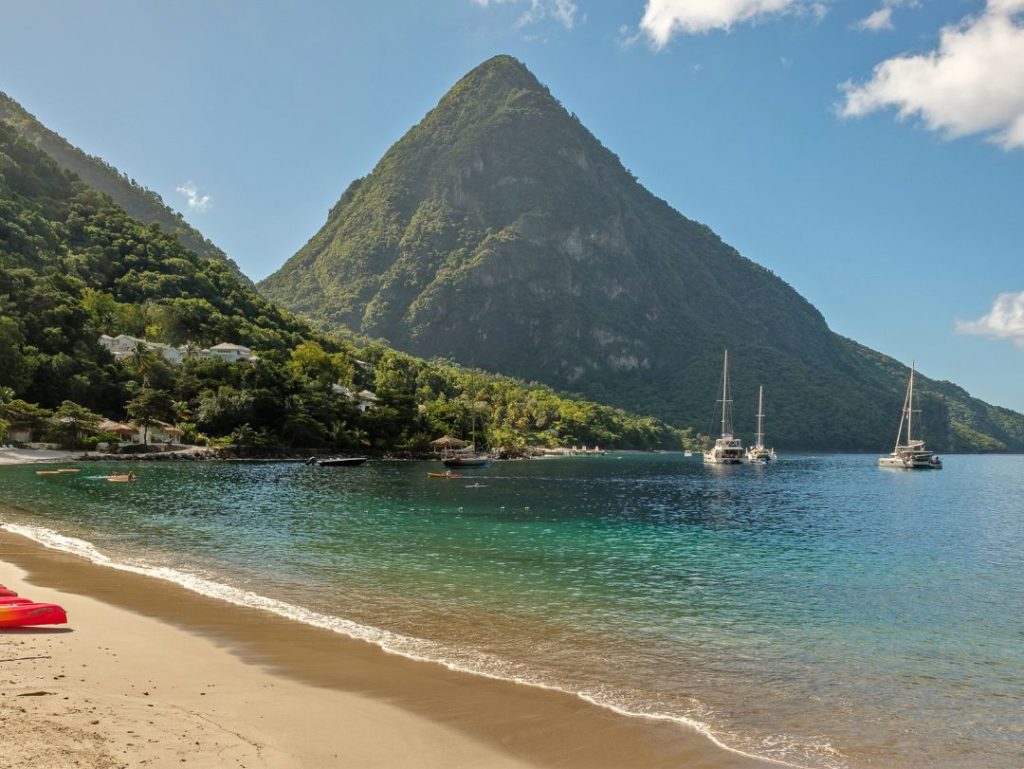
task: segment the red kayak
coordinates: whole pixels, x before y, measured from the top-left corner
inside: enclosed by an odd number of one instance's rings
[[[0,598],[0,606],[9,605],[23,604],[36,603],[31,599],[25,598],[17,596],[5,596]]]
[[[17,596],[17,593],[14,591],[0,586],[0,597],[10,597]]]
[[[57,605],[36,603],[0,606],[0,628],[12,628],[28,626],[56,624],[66,624],[67,618],[65,610]]]

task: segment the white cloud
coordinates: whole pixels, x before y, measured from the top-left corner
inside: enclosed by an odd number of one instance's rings
[[[754,22],[766,17],[801,11],[809,11],[819,19],[828,11],[824,4],[819,2],[809,3],[804,0],[648,0],[640,25],[656,49],[662,49],[677,34],[699,34],[717,30],[729,30],[737,23]]]
[[[473,3],[483,8],[504,5],[521,5],[528,2],[530,7],[525,9],[516,22],[516,27],[521,28],[551,18],[568,30],[572,29],[575,25],[578,8],[572,0],[472,0]]]
[[[980,133],[1007,149],[1024,147],[1024,21],[1024,0],[989,0],[984,12],[942,29],[937,49],[922,55],[905,55],[886,60],[876,66],[870,79],[862,84],[844,83],[845,101],[838,109],[842,117],[858,117],[891,107],[896,108],[900,119],[919,117],[926,127],[950,139]]]
[[[892,7],[886,6],[875,11],[865,18],[855,23],[853,27],[860,30],[871,31],[891,30],[895,28],[892,21]]]
[[[188,209],[194,211],[201,213],[206,211],[212,207],[212,198],[208,195],[199,195],[198,190],[194,182],[190,181],[176,188],[177,192],[185,196]]]
[[[1024,348],[1024,291],[1017,293],[1008,292],[997,296],[989,313],[976,320],[967,322],[957,321],[956,329],[959,333],[979,335],[1011,340],[1019,347]]]
[[[550,17],[557,21],[567,30],[572,29],[575,23],[575,18],[578,8],[571,0],[531,0],[530,8],[526,10],[517,22],[517,26],[522,27],[538,22]]]

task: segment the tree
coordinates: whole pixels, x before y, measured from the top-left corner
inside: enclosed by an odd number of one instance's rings
[[[81,445],[84,436],[95,434],[102,416],[70,400],[64,400],[55,413],[51,428],[51,434],[56,438],[58,443],[68,448],[75,448]]]
[[[126,357],[125,362],[129,369],[142,379],[144,387],[148,387],[151,376],[159,364],[160,358],[156,352],[143,343],[139,343],[131,353]]]
[[[148,446],[148,431],[149,427],[160,423],[162,417],[166,418],[172,410],[172,401],[170,396],[166,391],[144,387],[126,406],[128,413],[136,424],[143,427],[143,444]]]

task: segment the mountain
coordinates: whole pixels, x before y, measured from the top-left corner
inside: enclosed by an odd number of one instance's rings
[[[648,191],[517,59],[499,55],[471,71],[415,126],[387,151],[369,176],[352,182],[311,240],[258,288],[267,296],[321,323],[383,338],[415,355],[440,356],[581,393],[588,397],[712,432],[723,348],[730,350],[738,431],[752,433],[758,384],[765,384],[769,438],[780,447],[878,451],[893,443],[908,372],[903,366],[831,331],[819,311],[776,275],[739,254],[703,224],[688,219]],[[1024,450],[1024,416],[982,403],[955,385],[919,379],[926,438],[938,450]]]
[[[167,206],[158,194],[142,186],[101,159],[87,154],[45,126],[13,99],[0,91],[0,121],[6,122],[23,137],[41,149],[60,167],[75,174],[90,186],[107,194],[132,217],[146,224],[157,223],[166,231],[175,235],[184,246],[204,258],[224,261],[246,285],[252,286],[251,281],[243,275],[235,263],[219,248],[186,222],[180,213]]]
[[[632,448],[678,448],[685,435],[652,418],[565,397],[545,387],[415,358],[378,343],[321,334],[250,289],[220,260],[199,257],[158,226],[135,220],[107,196],[60,167],[35,145],[0,120],[0,444],[11,427],[44,430],[49,408],[78,424],[84,407],[109,417],[148,416],[177,423],[192,440],[237,443],[265,448],[301,447],[337,450],[422,451],[443,434],[469,435],[474,423],[487,446],[515,452],[528,445],[588,444]],[[100,343],[100,334],[126,334],[163,344],[163,352],[141,350],[119,364]],[[198,351],[226,340],[256,349],[258,361],[232,366]],[[82,435],[58,421],[56,440],[81,442]],[[173,346],[191,343],[175,366],[163,360]]]

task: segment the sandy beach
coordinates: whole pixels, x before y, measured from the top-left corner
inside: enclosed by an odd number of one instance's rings
[[[0,448],[0,466],[5,465],[31,464],[67,461],[80,458],[84,452],[78,451],[71,451],[36,449],[22,449],[10,447]]]
[[[0,581],[30,598],[63,604],[70,616],[67,628],[0,631],[0,724],[6,737],[0,767],[125,767],[129,766],[278,767],[734,767],[767,766],[717,748],[706,738],[678,725],[620,716],[568,695],[473,676],[387,654],[367,643],[198,595],[166,582],[98,566],[7,532],[0,532]]]

